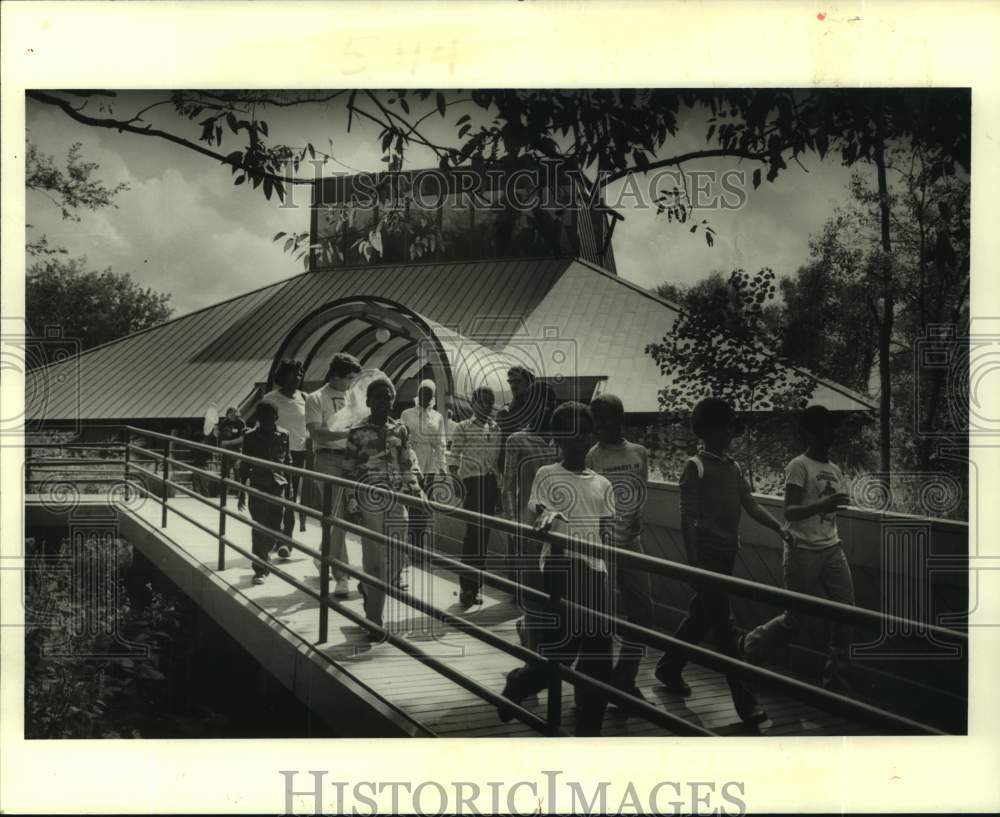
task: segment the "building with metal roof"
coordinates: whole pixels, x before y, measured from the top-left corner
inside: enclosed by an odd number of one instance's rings
[[[401,401],[411,398],[421,377],[436,380],[439,409],[466,400],[476,385],[491,385],[501,405],[507,398],[506,369],[524,364],[553,385],[559,398],[588,400],[602,391],[619,395],[632,416],[658,412],[658,391],[669,383],[644,348],[670,332],[679,307],[617,276],[609,237],[615,221],[594,207],[563,208],[545,224],[522,212],[516,214],[447,192],[437,206],[412,215],[408,198],[402,216],[386,217],[386,199],[348,203],[344,189],[317,184],[312,211],[311,270],[28,372],[26,410],[32,424],[116,423],[171,424],[202,418],[207,405],[250,407],[268,385],[273,368],[281,358],[292,357],[306,362],[305,390],[321,386],[330,354],[347,350],[368,366],[384,370],[396,383]],[[869,398],[817,377],[813,401],[841,411],[870,410],[876,406]]]

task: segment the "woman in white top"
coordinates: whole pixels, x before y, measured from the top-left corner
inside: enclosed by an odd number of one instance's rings
[[[410,432],[412,445],[422,473],[426,475],[446,473],[445,459],[446,445],[445,420],[435,408],[436,385],[432,380],[427,379],[420,382],[414,406],[403,411],[400,418]]]
[[[447,476],[448,472],[446,461],[447,451],[446,420],[435,408],[436,387],[434,381],[425,378],[419,385],[414,406],[403,411],[400,419],[409,431],[412,447],[416,455],[421,474],[420,481],[424,495],[433,499],[433,486],[436,480]],[[432,548],[431,537],[434,525],[433,514],[422,508],[410,507],[409,512],[411,543],[429,552]]]
[[[289,437],[292,464],[299,468],[304,468],[306,463],[306,444],[307,440],[305,396],[299,389],[302,378],[302,363],[296,360],[283,360],[277,367],[274,377],[275,388],[264,396],[261,401],[269,403],[274,406],[278,413],[277,426],[288,433]],[[294,527],[294,511],[286,508],[283,517],[283,531],[286,536],[290,536]],[[290,482],[290,500],[299,501],[300,479],[299,475],[292,475]],[[286,559],[290,554],[289,548],[283,544],[278,546],[278,555]],[[300,513],[300,531],[306,531],[306,516]]]

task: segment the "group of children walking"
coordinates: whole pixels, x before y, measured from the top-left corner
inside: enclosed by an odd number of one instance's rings
[[[243,453],[284,464],[304,464],[307,438],[312,440],[314,470],[361,483],[356,491],[334,489],[334,509],[359,514],[368,530],[391,537],[408,528],[420,536],[433,526],[432,518],[365,486],[419,496],[447,474],[461,483],[464,509],[486,516],[501,515],[541,532],[552,531],[573,537],[578,544],[564,549],[534,536],[511,536],[505,566],[527,590],[518,599],[525,614],[517,628],[524,646],[641,699],[636,681],[645,647],[623,632],[614,651],[614,618],[648,628],[655,623],[649,575],[611,556],[616,550],[642,552],[642,517],[647,495],[648,452],[623,436],[624,406],[613,394],[597,395],[588,406],[574,402],[557,405],[553,391],[522,368],[508,372],[513,401],[494,417],[495,393],[482,386],[471,395],[472,416],[452,426],[434,409],[434,382],[421,382],[415,406],[397,420],[389,416],[396,392],[389,379],[375,379],[367,388],[368,418],[348,430],[330,430],[361,364],[342,353],[331,361],[326,385],[307,396],[298,391],[302,371],[292,361],[281,364],[275,387],[257,407],[258,426],[243,436]],[[815,405],[801,413],[800,428],[805,450],[786,466],[784,525],[757,503],[739,466],[726,452],[743,427],[731,405],[711,396],[696,404],[691,427],[702,445],[680,474],[681,532],[688,563],[705,571],[731,576],[740,546],[739,527],[743,512],[783,539],[784,582],[787,588],[853,605],[852,576],[837,533],[836,510],[848,504],[843,474],[828,458],[836,422],[828,410]],[[689,609],[673,637],[695,645],[711,634],[719,653],[758,664],[790,640],[799,622],[790,610],[737,638],[728,593],[713,582],[693,580]],[[479,603],[489,527],[470,523],[464,535],[458,601],[464,609]],[[374,539],[363,541],[363,571],[398,586],[403,562],[401,551]],[[838,623],[833,627],[823,686],[847,693],[850,630]],[[534,660],[508,674],[503,697],[517,704],[548,686],[547,668]],[[576,735],[600,735],[607,698],[589,686],[577,685]],[[664,652],[653,673],[667,693],[687,697],[692,691],[683,678],[684,649]],[[243,462],[239,480],[265,492],[295,497],[299,486],[275,469],[256,469]],[[750,726],[768,719],[750,686],[736,676],[727,677],[737,715]],[[265,526],[291,533],[294,516],[251,496],[250,515]],[[360,583],[367,618],[381,626],[385,593],[370,583]],[[254,529],[255,582],[263,581],[274,543]],[[342,531],[334,527],[333,558],[347,563]],[[346,576],[334,569],[334,596],[348,595]],[[514,710],[502,704],[497,715],[509,721]]]

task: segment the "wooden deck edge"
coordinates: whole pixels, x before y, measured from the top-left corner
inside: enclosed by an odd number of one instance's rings
[[[118,516],[122,535],[247,650],[278,680],[316,714],[336,730],[343,730],[357,737],[406,737],[433,736],[431,731],[366,685],[350,672],[282,623],[185,551],[164,532],[124,509]]]

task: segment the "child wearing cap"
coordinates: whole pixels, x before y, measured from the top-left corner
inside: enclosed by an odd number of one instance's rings
[[[780,523],[756,502],[738,464],[724,452],[743,429],[731,406],[722,399],[710,397],[698,402],[692,413],[692,429],[703,444],[698,453],[687,461],[680,480],[682,534],[689,562],[692,566],[731,576],[739,546],[739,524],[743,509],[759,523],[786,537],[787,533]],[[729,598],[724,590],[695,582],[688,612],[674,636],[689,643],[699,643],[712,630],[718,651],[735,659],[739,656]],[[737,676],[726,676],[738,716],[745,724],[754,725],[766,720],[767,716],[752,693]],[[661,658],[655,671],[656,678],[672,693],[686,697],[692,693],[681,674],[687,658],[668,651]]]
[[[792,537],[786,543],[783,556],[784,583],[787,589],[814,595],[824,595],[833,601],[853,606],[854,598],[852,575],[838,532],[836,519],[837,509],[850,503],[841,469],[829,460],[829,452],[835,429],[834,416],[823,406],[811,406],[801,414],[799,428],[807,450],[787,463],[785,475],[785,514]],[[761,662],[778,647],[788,644],[798,627],[799,615],[791,609],[750,631],[739,643],[745,658],[750,663]],[[835,622],[830,629],[829,650],[822,681],[824,688],[843,693],[850,692],[849,667],[850,626]]]

